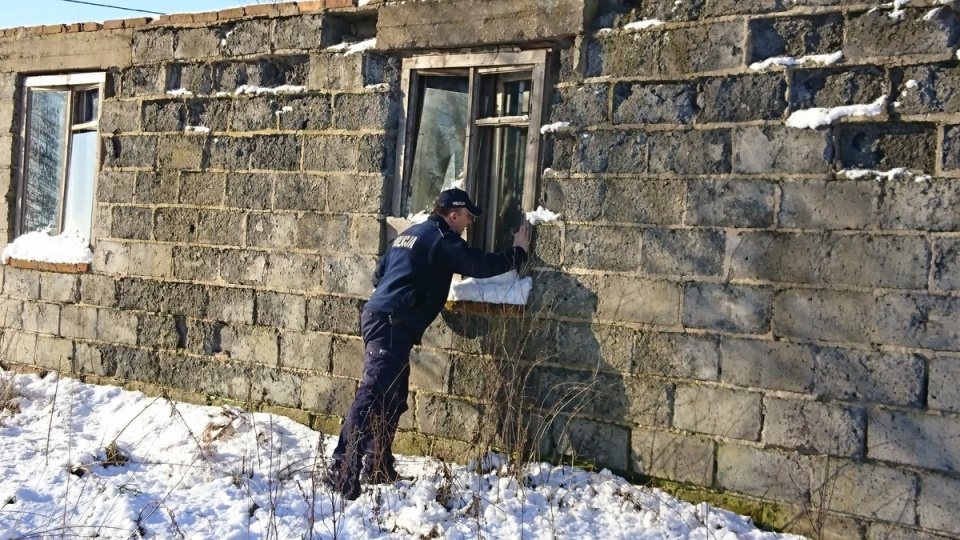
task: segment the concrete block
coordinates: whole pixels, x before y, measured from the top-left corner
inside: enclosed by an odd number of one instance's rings
[[[103,203],[109,202],[126,203],[132,203],[134,199],[136,180],[136,173],[124,171],[101,171],[98,176],[97,187],[97,201]]]
[[[471,356],[420,348],[413,351],[410,361],[411,385],[423,391],[437,393],[449,393],[457,396],[473,398],[478,400],[497,403],[505,409],[511,408],[507,402],[516,400],[519,396],[515,392],[520,389],[513,377],[521,377],[516,365],[509,361],[504,362],[497,359],[481,356]],[[504,415],[511,414],[505,410]]]
[[[666,37],[664,47],[660,52],[660,73],[667,75],[675,75],[716,71],[736,68],[742,66],[745,26],[739,21],[729,21],[672,30],[664,33]]]
[[[256,295],[256,324],[276,327],[293,330],[304,330],[306,315],[306,300],[303,296],[265,291],[258,291]]]
[[[720,346],[721,381],[742,386],[774,390],[781,390],[800,393],[807,393],[813,388],[814,380],[815,348],[809,345],[778,341],[753,340],[730,338],[721,338]]]
[[[595,304],[596,315],[602,319],[665,325],[679,325],[679,314],[681,290],[679,284],[663,281],[657,281],[625,276],[608,276],[603,281],[597,294]]]
[[[184,280],[208,282],[217,281],[219,277],[220,261],[220,250],[213,248],[190,246],[173,246],[172,255],[173,266],[172,273],[173,277]]]
[[[195,208],[175,207],[161,207],[156,209],[153,222],[153,235],[156,240],[163,242],[196,242],[198,231],[200,210]]]
[[[163,315],[143,314],[140,318],[138,342],[139,346],[147,348],[172,350],[185,347],[189,337],[189,330],[185,320],[181,318]]]
[[[332,372],[334,376],[349,377],[357,380],[362,379],[365,354],[364,343],[361,339],[343,336],[334,336],[332,346],[331,360]]]
[[[254,324],[254,289],[249,289],[218,287],[210,287],[209,292],[209,303],[207,307],[207,313],[210,318],[216,321],[232,324]]]
[[[776,126],[749,126],[734,129],[731,136],[733,153],[732,170],[738,173],[755,173],[768,174],[772,172],[804,174],[825,173],[831,170],[835,154],[834,144],[829,132],[824,130],[805,130]]]
[[[93,274],[85,274],[80,277],[80,301],[85,304],[102,307],[116,307],[117,303],[117,283],[112,276]]]
[[[167,299],[166,304],[166,311],[178,315],[201,318],[206,317],[207,309],[209,302],[207,291],[207,287],[198,284],[180,283],[165,283],[163,286],[164,293]]]
[[[307,305],[307,328],[311,330],[344,334],[359,334],[360,314],[363,302],[358,299],[336,296],[319,296],[309,298]]]
[[[283,108],[275,97],[256,96],[258,97],[239,97],[232,101],[232,107],[230,129],[234,131],[252,131],[273,130],[277,129],[280,114],[276,114]]]
[[[609,271],[636,271],[640,266],[640,248],[641,228],[586,226],[569,225],[565,230],[564,245],[564,266],[568,267],[602,269]]]
[[[270,264],[266,269],[264,283],[271,288],[275,288],[295,290],[299,292],[318,292],[322,290],[324,266],[322,258],[314,254],[272,252],[269,257]]]
[[[686,385],[677,385],[673,421],[674,427],[685,430],[739,439],[755,441],[759,438],[762,420],[761,409],[761,394],[721,388]]]
[[[792,228],[837,229],[863,229],[876,227],[878,220],[878,210],[881,190],[876,181],[837,180],[833,181],[811,180],[784,181],[781,187],[782,197],[778,217],[778,221],[781,226]]]
[[[164,312],[167,308],[168,292],[164,282],[157,280],[125,277],[119,280],[117,292],[118,305],[121,309],[156,312]]]
[[[607,85],[581,85],[583,86],[561,88],[554,91],[548,114],[549,122],[566,122],[573,126],[582,127],[600,125],[608,122],[608,98],[609,90]],[[620,122],[624,123],[641,123],[639,122]]]
[[[633,429],[631,437],[631,450],[632,468],[634,472],[650,476],[699,485],[712,485],[715,460],[716,442],[669,432],[663,432],[641,429]]]
[[[960,438],[960,425],[952,418],[921,413],[875,408],[868,413],[867,458],[875,459],[952,473],[960,472],[960,447],[957,443]]]
[[[139,31],[133,32],[133,40],[132,44],[133,60],[133,64],[149,64],[167,60],[173,59],[174,55],[174,43],[176,35],[172,28],[158,28],[144,31]]]
[[[955,383],[960,373],[960,358],[942,356],[930,360],[927,402],[930,409],[952,412],[960,412],[960,390]]]
[[[296,220],[296,246],[300,248],[313,249],[330,252],[350,252],[350,229],[351,221],[348,215],[337,215],[306,213]]]
[[[324,29],[326,17],[319,15],[305,15],[301,14],[297,16],[275,19],[272,40],[272,45],[274,49],[282,50],[287,49],[315,49],[323,45],[322,39],[325,34]]]
[[[223,351],[228,353],[233,360],[255,363],[266,366],[276,366],[279,358],[278,351],[279,347],[276,329],[264,327],[236,325],[224,327],[221,333]]]
[[[674,395],[674,385],[655,379],[647,379],[630,377],[624,378],[619,383],[619,377],[612,380],[617,382],[611,386],[597,388],[598,393],[603,394],[621,391],[617,387],[622,386],[622,391],[626,398],[623,417],[629,424],[666,428],[670,426]],[[613,415],[598,416],[602,418],[615,418]]]
[[[60,333],[60,305],[50,303],[26,301],[22,307],[22,326],[24,331],[34,333],[43,333],[56,335]]]
[[[34,270],[30,270],[6,266],[3,272],[3,286],[2,290],[4,295],[19,298],[33,299],[35,300],[40,298],[40,282],[41,272]]]
[[[141,243],[132,243],[128,245],[129,267],[129,274],[134,275],[163,278],[172,276],[173,270],[173,246],[163,244]]]
[[[364,78],[365,54],[355,54],[349,55],[334,53],[320,53],[310,55],[309,78],[309,90],[316,90],[326,89],[333,90],[356,88],[362,88],[365,83]]]
[[[157,149],[158,143],[158,137],[151,135],[115,135],[103,137],[105,167],[135,167],[152,168],[156,166],[158,153]]]
[[[532,312],[582,318],[589,318],[598,313],[599,293],[599,284],[589,276],[574,276],[570,274],[549,271],[535,274],[533,287],[528,302],[528,309]],[[627,309],[639,308],[635,303],[619,301],[616,296],[621,290],[629,290],[634,296],[641,293],[630,285],[627,278],[618,278],[610,285],[615,289],[619,287],[620,291],[611,290],[607,300],[607,306],[604,312],[609,318],[616,318],[618,312],[627,313]],[[679,309],[679,292],[675,290],[677,305]],[[653,310],[663,312],[666,308],[660,307]],[[642,309],[643,314],[649,313],[647,309]]]
[[[907,524],[914,524],[916,520],[918,482],[915,474],[880,465],[837,460],[815,460],[814,464],[812,501],[815,506],[833,511],[871,519]]]
[[[914,528],[879,522],[869,523],[866,536],[870,540],[948,540],[948,537]]]
[[[108,358],[105,358],[99,346],[94,344],[78,341],[75,345],[75,364],[77,372],[84,374],[90,374],[98,376],[110,376],[115,369],[115,365],[111,366]]]
[[[353,401],[356,389],[355,382],[348,379],[341,379],[315,375],[307,375],[302,378],[302,395],[301,399],[302,405],[305,409],[323,414],[345,417]]]
[[[275,174],[265,173],[233,173],[226,176],[226,184],[225,205],[229,207],[258,210],[270,209],[273,198],[274,184],[277,178]]]
[[[36,336],[36,349],[35,364],[40,367],[57,371],[63,374],[75,373],[74,354],[74,344],[72,340],[57,337],[42,335]]]
[[[465,401],[437,395],[426,395],[420,394],[417,399],[416,410],[417,429],[421,432],[461,440],[471,440],[482,435],[481,428],[483,427],[482,410],[479,405]],[[494,426],[485,426],[489,429]]]
[[[844,19],[840,13],[806,17],[763,18],[750,20],[748,24],[750,43],[747,54],[747,64],[758,62],[774,57],[787,56],[798,58],[809,55],[828,54],[841,49],[843,42],[843,29]]]
[[[76,275],[47,272],[40,273],[40,299],[51,302],[55,302],[64,304],[75,303],[79,301],[80,286],[80,278]]]
[[[350,231],[349,235],[350,239],[350,251],[371,255],[379,255],[384,251],[383,247],[385,236],[385,223],[381,218],[374,216],[355,215],[351,217]]]
[[[783,282],[814,283],[819,282],[820,266],[825,256],[824,243],[820,235],[771,232],[742,232],[729,236],[732,245],[729,274],[731,279],[758,279]]]
[[[250,169],[250,156],[252,149],[252,140],[248,137],[235,136],[235,137],[218,136],[214,138],[207,148],[208,168],[229,171]]]
[[[392,93],[378,92],[369,92],[365,93],[344,93],[333,95],[333,104],[332,125],[333,129],[354,130],[370,129],[375,130],[395,129],[398,110],[397,96]]]
[[[960,534],[960,525],[956,524],[955,510],[960,502],[960,480],[950,477],[940,475],[922,474],[920,485],[919,510],[920,517],[919,522],[922,527],[955,534]],[[902,523],[912,523],[904,519],[895,520]]]
[[[376,134],[361,136],[359,140],[357,169],[362,173],[378,173],[382,175],[390,175],[395,171],[396,149],[397,142],[395,133]]]
[[[239,247],[244,245],[245,234],[247,227],[248,214],[244,212],[227,210],[215,210],[201,209],[198,218],[197,239],[199,243]]]
[[[773,331],[775,335],[829,341],[844,341],[864,343],[872,343],[874,333],[874,321],[877,310],[872,294],[823,290],[787,290],[777,294],[774,300]]]
[[[717,461],[716,484],[723,488],[762,498],[788,502],[803,503],[810,499],[810,466],[811,458],[795,454],[760,450],[755,448],[722,443],[717,450]]]
[[[603,181],[604,192],[602,202],[602,217],[610,221],[640,224],[673,225],[681,223],[684,211],[684,194],[686,187],[684,182],[677,180],[666,180],[618,178],[612,178]],[[573,220],[577,218],[565,213],[564,218]]]
[[[608,189],[607,185],[604,180],[559,178],[555,179],[545,180],[546,185],[543,196],[545,206],[554,211],[563,215],[564,219],[574,221],[590,221],[599,219]]]
[[[933,285],[936,290],[950,291],[960,289],[960,240],[953,238],[936,238],[934,243],[933,266]]]
[[[834,135],[837,142],[837,162],[840,169],[865,169],[888,170],[898,167],[928,171],[934,171],[936,154],[936,128],[934,124],[889,122],[882,124],[856,123],[843,124],[837,127]]]
[[[697,93],[696,86],[692,84],[619,83],[614,86],[613,124],[689,124],[700,110],[697,101]],[[552,118],[564,120],[555,109]],[[605,105],[606,91],[603,95]],[[592,124],[573,124],[577,125],[594,125]]]
[[[7,361],[16,364],[27,366],[35,365],[37,337],[37,335],[18,332],[5,332],[2,336],[2,344],[0,344],[0,348],[5,351],[5,356]]]
[[[291,171],[300,169],[301,137],[294,135],[271,135],[267,136],[256,136],[251,139],[250,168],[257,170],[286,170]]]
[[[635,348],[634,360],[635,370],[638,375],[646,375],[710,381],[716,381],[719,373],[719,351],[717,338],[710,336],[704,336],[684,333],[650,332],[638,332]]]
[[[854,14],[847,19],[845,40],[843,50],[844,57],[853,60],[876,57],[929,54],[933,55],[952,53],[952,48],[955,44],[958,27],[957,15],[952,9],[941,9],[926,17],[926,9],[906,9],[902,17],[891,17],[888,10],[871,10],[861,14]]]
[[[919,407],[923,401],[923,388],[926,370],[925,359],[921,356],[913,354],[866,351],[851,349],[825,348],[818,351],[816,359],[816,380],[813,393],[831,399]]]
[[[447,48],[536,41],[579,34],[586,30],[594,6],[592,2],[581,0],[552,0],[546,3],[533,0],[514,1],[502,0],[465,0],[467,1],[394,4],[387,4],[380,8],[377,26],[378,49]]]
[[[656,228],[643,230],[642,241],[643,246],[641,267],[646,273],[656,274],[694,276],[722,276],[726,241],[725,232],[718,230],[689,230]]]
[[[359,157],[358,137],[345,135],[310,135],[304,137],[304,169],[310,171],[352,171],[356,170]]]
[[[231,99],[198,97],[189,99],[185,103],[186,107],[185,112],[185,127],[204,127],[216,132],[225,132],[228,128],[228,120],[231,108]]]
[[[682,324],[686,327],[703,328],[745,334],[764,334],[769,331],[772,314],[772,303],[774,292],[773,288],[707,283],[688,283],[685,288],[683,306]]]
[[[799,451],[839,456],[858,457],[863,456],[866,433],[866,418],[862,409],[806,400],[784,399],[767,396],[764,401],[764,425],[762,436],[766,443]]]
[[[775,185],[771,182],[760,180],[692,180],[687,183],[686,210],[686,222],[691,225],[743,228],[764,228],[772,226],[774,222],[774,204],[776,196]]]
[[[960,298],[917,294],[907,294],[891,293],[878,297],[876,308],[876,337],[879,342],[915,347],[954,351],[960,349]]]
[[[301,406],[300,402],[301,390],[301,375],[297,373],[283,372],[271,367],[257,369],[252,377],[253,383],[252,394],[264,402],[270,404],[299,409]]]
[[[960,112],[960,96],[954,90],[960,83],[960,74],[953,66],[942,64],[928,64],[924,65],[904,67],[896,72],[901,83],[895,88],[895,100],[899,105],[895,107],[897,112],[904,115],[923,114],[952,113]]]
[[[267,252],[240,250],[224,250],[221,255],[220,277],[228,283],[246,285],[263,285],[267,269]]]
[[[649,148],[649,171],[655,174],[690,175],[703,174],[721,174],[731,172],[731,130],[719,130],[709,130],[658,132],[650,137]]]
[[[140,102],[129,100],[105,100],[102,105],[99,125],[100,131],[104,133],[133,132],[140,131]]]
[[[279,112],[279,125],[281,130],[305,130],[314,131],[328,129],[331,125],[331,119],[332,109],[330,96],[324,94],[307,96],[287,97],[282,101],[283,107]]]
[[[561,416],[555,419],[551,430],[556,453],[560,455],[571,456],[598,464],[603,463],[612,470],[620,472],[626,471],[630,462],[630,432],[623,427],[574,417]]]
[[[616,131],[618,132],[599,132],[587,133],[578,138],[574,151],[572,171],[576,173],[624,173],[628,172],[641,173],[646,171],[648,136],[643,133]]]
[[[0,327],[7,329],[12,329],[23,330],[23,301],[17,299],[5,298],[0,298]]]
[[[505,347],[508,356],[514,355],[510,347],[514,343],[524,350],[519,353],[526,358],[549,361],[580,368],[627,373],[631,371],[634,352],[635,332],[631,329],[610,325],[604,325],[558,322],[554,324],[545,324],[545,331],[519,329],[521,334],[515,338],[505,338],[508,343],[499,347]]]
[[[940,231],[960,231],[960,216],[951,210],[955,204],[960,204],[960,179],[943,179],[935,181],[916,182],[910,179],[903,179],[885,183],[884,198],[880,202],[880,227],[886,229],[898,229]]]
[[[360,297],[368,297],[372,288],[369,278],[372,274],[377,262],[375,257],[363,255],[332,255],[325,257],[322,262],[323,266],[323,276],[322,281],[323,287],[326,291]]]
[[[224,205],[226,186],[226,178],[224,174],[204,172],[186,172],[181,172],[181,178],[178,202],[191,205],[220,207]]]
[[[927,239],[921,236],[836,235],[824,238],[827,253],[820,270],[821,281],[826,284],[849,285],[867,287],[922,289],[926,287],[930,262],[930,249]]]
[[[148,240],[152,239],[152,232],[154,223],[153,212],[152,208],[127,206],[114,206],[109,208],[111,213],[111,223],[110,234],[111,238],[125,239]],[[110,266],[119,270],[126,267],[128,263],[124,256],[124,262],[114,261]],[[97,250],[106,242],[98,242]],[[104,262],[109,262],[104,256]]]
[[[703,81],[698,101],[701,110],[697,117],[699,122],[743,122],[759,120],[774,120],[782,117],[787,109],[786,96],[787,83],[783,74],[774,72],[769,74],[708,78]]]
[[[299,369],[322,373],[330,373],[330,360],[332,341],[332,335],[316,332],[283,332],[280,338],[280,367]]]
[[[110,309],[99,309],[97,316],[97,339],[104,341],[129,345],[136,345],[137,341],[139,322],[137,315],[130,312]]]
[[[295,242],[295,235],[297,228],[297,217],[291,214],[255,213],[250,215],[247,224],[246,236],[248,245],[258,247],[281,248],[288,248],[293,246]]]
[[[291,210],[322,211],[326,209],[326,205],[329,177],[309,174],[297,174],[293,175],[277,175],[276,180],[276,197],[274,208],[280,210]]]
[[[157,161],[158,167],[162,169],[197,169],[204,168],[211,161],[209,144],[206,133],[190,133],[189,134],[165,135],[158,136]]]
[[[888,94],[889,82],[886,72],[882,69],[871,66],[841,70],[823,69],[797,70],[791,79],[790,98],[790,110],[795,111],[817,107],[830,108],[841,106],[871,103]],[[840,50],[836,47],[833,51]]]

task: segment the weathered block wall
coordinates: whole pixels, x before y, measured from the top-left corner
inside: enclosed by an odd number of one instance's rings
[[[401,54],[528,41],[558,50],[548,122],[570,122],[570,127],[546,135],[539,201],[564,218],[537,228],[534,292],[523,317],[447,311],[413,355],[411,411],[403,417],[401,446],[439,452],[458,441],[515,439],[516,418],[536,432],[540,450],[585,458],[619,471],[645,474],[785,504],[779,524],[832,538],[935,538],[960,535],[951,511],[960,501],[960,395],[952,381],[960,371],[960,212],[958,68],[959,20],[952,8],[911,4],[901,15],[848,2],[605,2],[551,1],[552,11],[566,16],[530,25],[546,15],[541,3],[440,1],[325,10],[322,2],[303,2],[123,23],[56,39],[23,29],[3,31],[0,46],[14,60],[0,61],[0,179],[15,177],[19,78],[34,72],[21,55],[45,56],[50,70],[110,69],[101,125],[105,155],[97,195],[93,272],[78,276],[3,267],[6,361],[199,397],[215,396],[261,403],[321,425],[345,412],[362,369],[358,319],[375,259],[383,249],[394,171]],[[887,96],[882,115],[840,119],[817,130],[785,126],[794,110],[868,103]],[[64,54],[63,40],[86,40],[124,36],[129,49],[104,60]],[[348,55],[323,49],[377,17],[378,50]],[[841,63],[752,70],[750,64],[771,57],[842,52]],[[457,26],[449,17],[480,19],[486,13],[492,22],[461,33],[423,31]],[[911,168],[915,174],[856,176],[839,170]],[[627,24],[656,17],[667,23],[633,31]],[[272,91],[237,92],[243,84]],[[826,515],[825,532],[812,525]]]

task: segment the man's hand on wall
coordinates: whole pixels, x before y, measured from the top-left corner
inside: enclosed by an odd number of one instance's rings
[[[521,225],[519,230],[514,235],[513,246],[522,248],[525,252],[529,254],[530,250],[529,248],[531,239],[531,233],[530,226],[524,221]]]

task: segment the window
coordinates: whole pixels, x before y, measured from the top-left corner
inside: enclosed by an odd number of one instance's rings
[[[67,230],[75,230],[84,238],[90,239],[95,184],[98,165],[99,139],[98,126],[101,97],[105,77],[102,72],[56,76],[29,77],[25,79],[22,160],[23,167],[18,188],[18,202],[15,231],[16,235],[39,230],[48,230],[52,235]]]
[[[525,212],[534,209],[539,171],[539,134],[546,82],[546,65],[549,50],[521,52],[412,57],[404,60],[402,82],[405,99],[398,155],[398,185],[394,197],[394,213],[399,216],[430,210],[439,191],[453,187],[464,188],[485,212],[468,231],[470,244],[488,250],[502,250],[512,245],[512,231],[517,228]]]

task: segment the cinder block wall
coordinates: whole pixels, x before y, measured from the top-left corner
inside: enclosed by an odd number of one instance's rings
[[[490,435],[511,445],[512,417],[536,430],[540,450],[590,459],[601,466],[683,482],[782,505],[776,524],[827,538],[936,538],[960,536],[953,511],[960,503],[960,396],[953,379],[960,374],[960,212],[958,61],[959,20],[952,8],[913,3],[901,15],[848,2],[662,2],[590,1],[520,2],[451,0],[347,7],[331,0],[104,24],[104,28],[14,29],[0,35],[0,179],[15,177],[20,76],[39,72],[108,68],[110,84],[101,123],[105,155],[96,202],[94,268],[83,276],[3,268],[6,361],[197,399],[221,397],[261,404],[324,427],[345,411],[361,373],[358,319],[375,259],[382,252],[394,171],[401,55],[525,41],[558,51],[548,122],[570,122],[570,128],[546,134],[539,202],[564,216],[559,222],[538,226],[533,295],[522,316],[454,310],[437,321],[414,354],[411,406],[399,442],[403,449],[440,452]],[[868,103],[886,95],[883,115],[844,119],[815,130],[786,127],[785,120],[794,110]],[[322,50],[376,13],[378,50],[351,56]],[[750,64],[774,56],[798,57],[844,51],[840,64],[751,70]],[[66,54],[80,45],[120,39],[126,47],[98,57]],[[912,169],[915,175],[851,177],[841,169]],[[509,381],[520,390],[523,414],[504,410],[518,401],[502,398]],[[236,95],[241,84],[291,90],[278,94]],[[666,23],[635,31],[624,26],[654,17]]]

